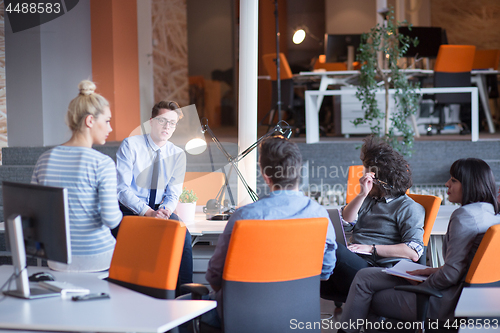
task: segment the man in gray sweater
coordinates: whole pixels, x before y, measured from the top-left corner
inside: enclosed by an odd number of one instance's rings
[[[404,193],[412,186],[411,172],[407,161],[397,152],[384,141],[373,136],[369,136],[364,141],[360,156],[364,166],[364,172],[360,180],[360,193],[347,205],[339,211],[346,231],[352,231],[350,243],[347,247],[340,245],[337,251],[337,263],[333,274],[328,280],[321,283],[321,294],[326,295],[347,296],[352,280],[360,269],[377,265],[376,260],[385,257],[398,257],[418,261],[423,253],[423,241],[425,209]],[[372,255],[355,254],[355,252],[368,252]]]

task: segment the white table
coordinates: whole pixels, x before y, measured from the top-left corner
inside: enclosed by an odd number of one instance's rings
[[[156,299],[108,282],[100,279],[98,273],[64,273],[51,271],[58,281],[66,281],[89,289],[93,293],[107,292],[111,299],[77,302],[59,297],[31,300],[8,297],[0,301],[0,329],[11,329],[43,331],[100,332],[165,332],[216,307],[216,301],[166,300]],[[0,266],[0,282],[2,285],[13,272],[13,266]],[[48,269],[39,267],[28,267],[29,274]]]
[[[430,255],[430,265],[433,267],[439,267],[443,265],[444,261],[442,251],[443,238],[446,233],[450,217],[453,212],[461,206],[458,205],[445,205],[440,207],[431,234],[428,246],[428,250]]]
[[[322,92],[317,95],[316,103],[307,105],[307,98],[306,101],[306,142],[309,143],[319,142],[319,133],[316,141],[316,132],[319,132],[319,127],[312,128],[312,123],[308,127],[307,120],[309,114],[318,114],[324,97],[330,94],[324,94],[327,90],[329,85],[341,85],[348,86],[349,80],[359,75],[360,71],[354,70],[349,71],[324,71],[302,72],[299,75],[303,77],[311,78],[320,77],[320,86],[317,92]],[[495,133],[489,104],[488,93],[486,83],[486,75],[495,74],[500,74],[497,70],[488,69],[486,70],[471,70],[471,82],[476,84],[478,88],[478,94],[475,99],[479,98],[482,104],[490,133]],[[412,69],[400,70],[409,76],[422,75],[434,75],[434,70]],[[312,137],[308,137],[307,133],[314,132]],[[355,94],[355,90],[349,93],[351,95]],[[332,94],[333,95],[344,95],[342,94]],[[427,89],[434,89],[432,88],[424,88]]]

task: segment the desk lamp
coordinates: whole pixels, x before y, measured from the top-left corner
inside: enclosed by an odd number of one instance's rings
[[[255,191],[252,190],[241,173],[236,164],[250,153],[265,139],[272,136],[276,136],[280,135],[288,139],[290,138],[292,131],[288,123],[282,120],[278,122],[274,128],[260,138],[245,150],[236,156],[231,156],[222,145],[209,126],[207,118],[202,118],[202,133],[208,133],[212,140],[220,151],[223,153],[227,160],[231,165],[231,170],[234,169],[250,197],[255,203],[259,198]],[[219,192],[216,198],[208,201],[204,211],[208,215],[213,215],[214,219],[228,219],[231,212],[231,208],[228,201],[221,202],[225,187],[229,189],[228,177],[223,169],[225,177],[225,183]],[[226,208],[226,214],[222,214]]]

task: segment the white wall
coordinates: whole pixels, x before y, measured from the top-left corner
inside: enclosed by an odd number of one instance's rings
[[[232,67],[233,38],[232,31],[232,0],[187,0],[188,24],[188,51],[189,75],[203,75],[206,79],[210,79],[212,70],[226,70]]]
[[[6,15],[5,33],[6,37],[6,81],[8,141],[8,146],[47,146],[59,144],[69,139],[71,133],[65,123],[65,117],[69,103],[78,93],[78,83],[84,79],[92,79],[90,23],[90,0],[81,0],[76,7],[63,15],[38,27],[32,28],[13,34]]]

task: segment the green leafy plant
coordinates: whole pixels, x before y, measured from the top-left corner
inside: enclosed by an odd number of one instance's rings
[[[183,190],[180,196],[179,197],[179,202],[184,203],[192,203],[197,201],[198,199],[198,198],[194,192],[193,191],[193,190],[188,191],[186,188],[183,188]]]
[[[363,34],[357,59],[361,64],[360,84],[355,95],[362,103],[362,108],[365,112],[364,118],[358,118],[353,121],[354,125],[369,123],[372,133],[379,136],[383,136],[390,145],[404,155],[411,156],[414,139],[414,131],[407,121],[410,116],[416,114],[420,97],[414,91],[419,88],[419,84],[410,82],[405,74],[398,66],[398,61],[405,54],[412,43],[416,46],[418,42],[398,33],[398,27],[406,22],[396,22],[394,18],[394,12],[391,7],[383,25],[378,24],[367,33]],[[376,98],[376,93],[382,83],[385,91],[385,112],[380,111]],[[395,105],[395,112],[389,113],[389,88],[394,88],[396,91],[394,95]],[[382,135],[382,119],[385,123],[385,130]],[[380,53],[382,61],[378,62]]]

